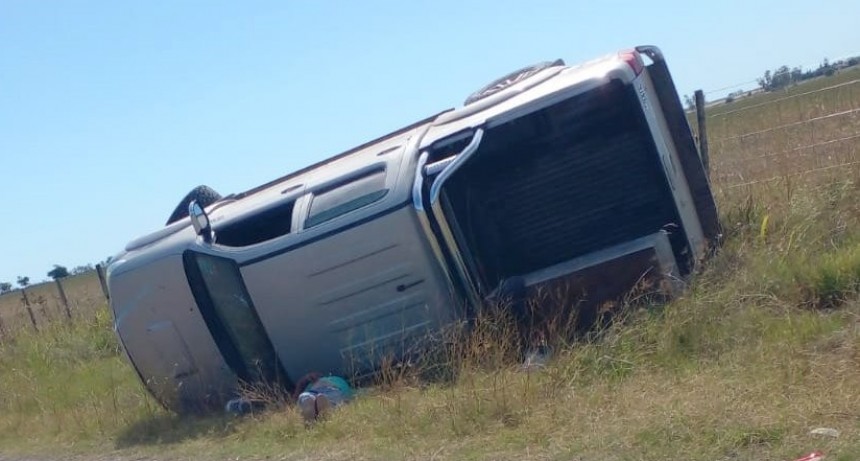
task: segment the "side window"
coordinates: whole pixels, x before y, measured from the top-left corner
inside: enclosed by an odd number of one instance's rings
[[[295,203],[290,201],[259,212],[228,225],[219,226],[216,230],[216,243],[227,246],[238,247],[251,245],[276,238],[290,233],[292,222],[292,216]]]
[[[366,175],[358,177],[319,192],[315,193],[312,199],[308,216],[304,228],[310,228],[349,212],[363,207],[373,203],[384,197],[388,191],[385,187],[385,170],[378,170]]]

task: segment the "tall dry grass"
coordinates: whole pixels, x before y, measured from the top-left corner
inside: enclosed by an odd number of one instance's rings
[[[0,447],[7,448],[19,445],[44,446],[87,445],[100,438],[114,435],[117,428],[130,424],[141,418],[150,418],[162,412],[145,393],[121,352],[112,328],[112,320],[105,305],[91,318],[77,317],[72,323],[58,322],[47,324],[37,333],[24,328],[13,339],[0,342]]]

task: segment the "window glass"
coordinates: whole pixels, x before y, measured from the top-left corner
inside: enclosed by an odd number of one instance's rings
[[[311,204],[309,214],[304,227],[309,228],[330,220],[341,215],[368,205],[377,201],[386,195],[388,191],[385,187],[385,170],[381,170],[353,179],[347,182],[314,194]]]
[[[276,376],[277,365],[274,350],[256,314],[235,262],[229,259],[195,253],[194,258],[210,302],[200,306],[202,315],[216,318],[222,334],[226,334],[227,339],[214,334],[216,342],[228,340],[233,344],[242,362],[244,378],[251,381],[270,380]]]
[[[290,233],[294,206],[294,202],[287,202],[266,210],[261,211],[228,225],[221,225],[216,228],[216,243],[227,246],[238,247],[251,245],[279,237]]]

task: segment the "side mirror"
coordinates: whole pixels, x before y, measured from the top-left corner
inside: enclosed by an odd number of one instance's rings
[[[208,216],[202,206],[195,200],[189,203],[188,214],[192,223],[192,225],[196,233],[201,236],[206,243],[211,243],[213,239],[213,234]]]

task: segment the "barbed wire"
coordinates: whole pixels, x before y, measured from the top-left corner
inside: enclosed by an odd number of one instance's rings
[[[860,137],[860,133],[856,129],[854,134],[815,142],[814,124],[818,122],[856,116],[860,112],[860,108],[852,108],[758,130],[712,140],[715,159],[720,158],[719,152],[725,152],[724,142],[742,140],[752,137],[777,136],[777,132],[784,130],[800,130],[801,134],[805,132],[805,127],[811,127],[812,143],[755,156],[743,155],[750,151],[739,145],[738,157],[723,162],[715,161],[715,185],[725,190],[768,183],[782,179],[804,176],[824,172],[853,167],[860,165],[860,160],[856,160],[858,152],[856,142]],[[850,81],[775,99],[714,115],[708,118],[725,117],[721,120],[731,120],[731,117],[743,112],[785,102],[793,99],[836,90],[860,83],[860,79],[855,79]],[[743,180],[745,175],[736,175],[731,172],[748,170],[757,163],[767,169],[776,165],[775,161],[780,164],[781,173],[762,179]],[[800,170],[801,164],[811,160],[819,165],[829,163],[835,160],[839,163]],[[832,145],[850,143],[847,148],[827,149]],[[766,171],[756,172],[751,170],[749,175],[756,176]],[[797,171],[785,172],[786,165],[791,170],[793,164]],[[720,175],[720,170],[726,171],[726,175]],[[781,162],[782,158],[789,163]],[[853,123],[848,128],[854,127]]]
[[[766,160],[770,158],[781,156],[789,153],[807,149],[813,149],[820,146],[848,141],[860,138],[860,134],[856,134],[849,136],[843,137],[797,147],[787,150],[775,152],[753,157],[747,157],[740,159],[733,159],[724,163],[728,166],[735,165],[738,165],[749,162],[753,162],[759,160]]]
[[[783,174],[779,176],[775,176],[764,179],[735,184],[725,185],[720,186],[726,189],[732,189],[740,187],[749,186],[770,182],[791,177],[821,172],[838,168],[843,168],[858,165],[860,165],[860,161],[853,161],[839,164],[831,165],[824,167],[789,173]]]
[[[717,114],[710,115],[706,118],[726,117],[725,116],[758,108],[796,98],[831,90],[838,88],[860,83],[860,79],[856,79],[850,81],[802,93],[795,94],[788,96],[756,104]]]
[[[860,112],[860,108],[858,108],[825,115],[804,120],[790,123],[762,130],[745,133],[740,135],[732,136],[710,140],[708,141],[713,143],[727,141],[765,134],[770,132],[793,127],[800,126],[805,124],[827,119],[839,117]]]
[[[719,169],[733,170],[742,165],[764,160],[765,161],[778,157],[785,157],[790,160],[815,156],[815,149],[821,147],[860,139],[860,133],[850,135],[814,142],[780,151],[752,157],[742,157],[726,161],[716,169],[715,185],[725,189],[732,189],[766,183],[790,177],[800,176],[860,165],[860,160],[841,163],[781,174],[776,176],[731,184],[731,174],[720,178]],[[741,139],[752,136],[757,136],[788,128],[799,127],[812,124],[818,121],[854,115],[860,112],[860,107],[836,112],[812,118],[765,129],[712,140],[715,146],[725,141]],[[726,114],[736,113],[756,107],[760,107],[798,97],[832,90],[850,85],[860,83],[860,78],[827,87],[758,104],[734,111],[727,112]],[[846,153],[849,158],[856,158],[856,148]],[[812,149],[812,154],[797,155],[796,152]],[[829,155],[827,159],[833,158]]]
[[[854,135],[848,136],[815,143],[809,145],[796,147],[790,150],[783,152],[794,152],[800,150],[809,149],[813,149],[816,147],[836,143],[843,142],[855,139],[860,138],[860,134],[856,134]]]
[[[728,86],[702,92],[706,95],[716,93],[732,89],[737,88],[754,83],[758,83],[758,80],[750,80],[752,81],[743,82]]]

